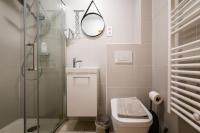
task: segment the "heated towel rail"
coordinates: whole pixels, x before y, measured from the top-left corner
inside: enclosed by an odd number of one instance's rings
[[[169,8],[169,68],[168,78],[169,80],[169,90],[168,107],[169,105],[168,111],[169,113],[173,112],[184,120],[198,131],[200,132],[200,0],[169,0],[169,5],[172,5]]]

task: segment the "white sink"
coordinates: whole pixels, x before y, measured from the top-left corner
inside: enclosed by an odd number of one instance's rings
[[[98,73],[99,69],[100,68],[94,67],[85,67],[77,68],[67,67],[66,69],[66,73],[78,73],[76,74],[80,73],[84,73],[93,74],[91,73],[95,74]]]

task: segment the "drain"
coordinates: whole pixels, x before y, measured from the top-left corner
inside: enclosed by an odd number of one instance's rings
[[[40,126],[36,125],[37,126],[33,126],[27,129],[27,132],[33,132],[37,130],[37,128],[38,130]]]

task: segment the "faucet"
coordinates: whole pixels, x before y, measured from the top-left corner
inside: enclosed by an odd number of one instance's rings
[[[82,60],[78,60],[75,58],[73,58],[73,68],[76,68],[76,63],[82,62]]]

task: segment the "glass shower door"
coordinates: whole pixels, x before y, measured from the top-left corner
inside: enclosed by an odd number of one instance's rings
[[[42,132],[49,132],[55,129],[55,128],[60,122],[63,118],[63,100],[65,84],[65,62],[64,58],[65,40],[63,34],[63,14],[62,8],[60,6],[62,1],[58,0],[39,0],[39,13],[40,17],[39,22],[39,35],[40,33],[39,39],[38,54],[39,66],[41,70],[41,74],[39,76],[39,115],[40,115],[39,119],[41,127],[40,130]]]
[[[39,132],[39,126],[40,128],[39,121],[39,86],[38,88],[39,80],[38,76],[39,74],[39,69],[37,56],[38,50],[38,30],[37,21],[38,17],[37,8],[37,1],[33,0],[24,0],[24,28],[24,60],[23,64],[24,72],[23,76],[24,78],[23,101],[24,105],[24,110],[22,110],[24,115],[24,131],[25,133],[29,132],[33,132],[35,133]]]
[[[49,133],[54,130],[58,123],[60,123],[63,117],[63,105],[64,83],[64,72],[65,69],[64,64],[64,46],[65,42],[62,31],[62,18],[63,13],[60,6],[60,0],[0,0],[0,29],[1,27],[0,38],[1,43],[0,46],[0,74],[1,72],[0,81],[0,133]]]
[[[64,89],[65,69],[64,52],[65,42],[62,31],[63,19],[63,14],[62,10],[59,6],[60,2],[59,0],[25,0],[25,8],[24,6],[25,14],[24,16],[25,20],[25,37],[24,52],[25,50],[24,59],[25,68],[24,71],[24,88],[25,86],[24,92],[25,96],[24,102],[25,108],[24,112],[25,124],[25,132],[44,133],[51,133],[61,121],[63,118],[63,103]]]

